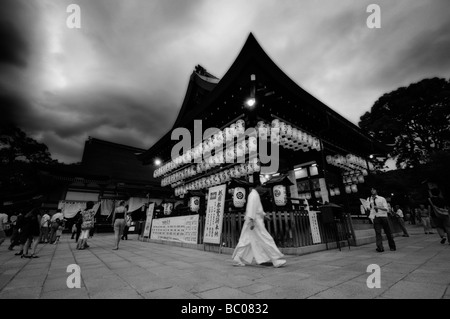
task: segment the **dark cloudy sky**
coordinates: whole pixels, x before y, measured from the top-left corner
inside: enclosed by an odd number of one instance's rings
[[[80,161],[85,140],[90,136],[143,148],[147,148],[171,128],[182,102],[189,77],[196,64],[200,64],[213,74],[222,78],[236,57],[251,31],[269,55],[296,83],[355,124],[382,94],[428,77],[450,77],[450,0],[370,0],[175,0],[2,0],[0,15],[0,100],[3,118],[14,119],[21,128],[38,140],[48,145],[53,157],[68,163]],[[368,29],[366,7],[373,2],[381,6],[381,29]],[[71,2],[81,6],[81,29],[68,29],[66,8]]]

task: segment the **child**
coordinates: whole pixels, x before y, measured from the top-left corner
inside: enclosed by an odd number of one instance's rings
[[[56,239],[54,243],[55,244],[57,244],[59,241],[60,237],[62,234],[63,228],[64,230],[63,223],[58,219],[55,221],[58,223],[58,227],[56,231]]]

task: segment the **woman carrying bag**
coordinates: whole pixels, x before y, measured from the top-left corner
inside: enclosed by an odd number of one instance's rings
[[[81,250],[85,250],[83,249],[90,247],[87,245],[87,241],[89,236],[89,232],[94,226],[94,221],[95,211],[91,208],[93,208],[94,204],[92,201],[88,201],[86,205],[86,209],[81,213],[82,217],[81,230],[81,232],[76,249]]]

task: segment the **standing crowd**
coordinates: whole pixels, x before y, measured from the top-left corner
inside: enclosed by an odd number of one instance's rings
[[[397,222],[403,233],[403,237],[408,237],[410,236],[405,226],[405,216],[399,205],[391,206],[384,197],[378,195],[376,188],[371,188],[371,196],[366,200],[369,204],[368,212],[370,221],[372,221],[376,236],[376,252],[384,252],[382,237],[382,229],[387,237],[389,247],[391,251],[396,251],[396,246],[389,223],[388,216],[392,216]],[[440,243],[443,244],[448,241],[450,245],[450,203],[443,198],[441,191],[437,188],[431,188],[429,191],[429,196],[426,203],[421,203],[418,208],[414,211],[414,215],[408,214],[407,218],[410,220],[410,224],[412,224],[411,219],[419,218],[423,226],[425,234],[435,234],[431,231],[435,227],[440,237]]]
[[[38,258],[36,250],[39,243],[57,245],[68,222],[63,216],[60,209],[51,217],[47,211],[43,211],[36,207],[27,212],[20,211],[9,218],[6,213],[0,213],[0,246],[6,239],[6,235],[5,230],[11,230],[10,244],[8,248],[11,252],[15,246],[19,246],[20,250],[15,255],[25,258]],[[83,250],[89,248],[88,239],[92,237],[94,232],[96,210],[94,210],[94,202],[88,201],[84,210],[80,210],[72,220],[73,224],[71,230],[72,235],[70,239],[75,239],[77,250]],[[132,221],[131,214],[125,205],[123,199],[108,218],[112,217],[112,225],[114,229],[114,242],[113,249],[118,251],[120,240],[128,240],[128,231]]]

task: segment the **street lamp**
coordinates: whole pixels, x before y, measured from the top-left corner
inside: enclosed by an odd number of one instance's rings
[[[158,158],[154,160],[154,164],[157,166],[160,166],[162,163],[162,161]]]

